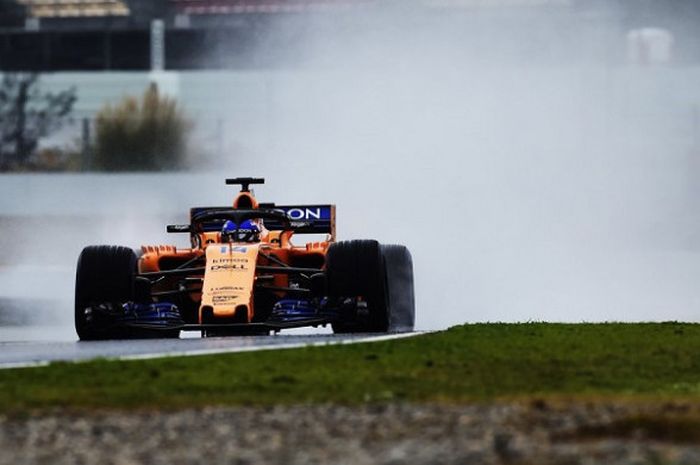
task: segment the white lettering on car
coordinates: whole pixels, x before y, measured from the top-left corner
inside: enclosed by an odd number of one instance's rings
[[[236,271],[242,271],[247,270],[245,266],[241,264],[241,265],[232,264],[230,265],[215,265],[211,266],[210,270],[213,271],[231,270]]]
[[[308,219],[321,219],[321,208],[310,209],[312,208],[306,208],[302,210],[301,208],[292,208],[287,211],[287,216],[291,219],[295,220]]]

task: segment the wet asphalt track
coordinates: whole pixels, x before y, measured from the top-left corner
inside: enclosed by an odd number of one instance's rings
[[[72,323],[72,300],[54,301],[37,299],[7,298],[0,297],[0,369],[44,365],[57,361],[76,362],[100,358],[128,360],[174,356],[199,355],[289,348],[365,342],[405,337],[417,334],[413,333],[386,335],[368,334],[346,335],[332,335],[329,328],[300,328],[288,330],[269,336],[240,336],[216,338],[200,338],[197,332],[183,332],[181,339],[151,339],[78,342]]]
[[[286,335],[283,333],[270,336],[247,336],[243,337],[171,339],[79,342],[68,341],[46,342],[42,341],[30,342],[0,342],[0,369],[31,366],[39,366],[58,361],[67,361],[74,362],[100,358],[128,360],[188,355],[198,355],[292,348],[306,346],[317,346],[377,341],[396,338],[409,337],[419,333],[410,333],[386,335],[363,334],[353,335],[334,335],[330,334]]]

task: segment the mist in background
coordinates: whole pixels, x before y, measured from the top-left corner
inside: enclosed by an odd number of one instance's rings
[[[235,192],[222,183],[226,176],[265,176],[268,184],[256,188],[260,201],[337,204],[339,239],[370,238],[407,245],[414,255],[418,329],[439,329],[468,321],[698,321],[700,316],[700,268],[697,176],[698,124],[693,115],[700,102],[700,67],[681,63],[657,66],[627,63],[627,34],[632,27],[664,27],[653,23],[632,24],[618,9],[601,3],[585,11],[564,0],[555,7],[469,8],[458,10],[414,8],[401,3],[336,15],[305,16],[273,23],[251,52],[270,69],[252,72],[177,73],[175,91],[200,127],[202,144],[218,147],[206,157],[197,152],[189,173],[148,175],[29,175],[0,177],[0,210],[16,219],[4,227],[1,243],[8,276],[0,294],[12,297],[35,296],[63,302],[57,306],[70,324],[75,260],[83,246],[97,242],[138,246],[145,242],[187,244],[186,238],[164,235],[165,222],[186,222],[189,206],[227,205]],[[205,57],[218,64],[229,59],[225,45]],[[33,273],[43,260],[58,270],[53,275]],[[40,229],[26,216],[52,213]],[[216,138],[209,131],[218,117],[224,123]],[[687,55],[694,45],[685,40],[682,50]],[[668,12],[646,18],[673,19]]]
[[[517,321],[696,320],[700,314],[699,274],[693,160],[693,105],[700,103],[699,69],[684,65],[652,66],[626,63],[629,28],[659,26],[653,23],[631,24],[618,9],[600,4],[586,12],[564,1],[559,8],[470,8],[451,10],[412,8],[404,4],[315,22],[282,25],[259,48],[273,59],[288,43],[302,65],[293,75],[274,75],[267,80],[269,145],[258,148],[242,147],[230,157],[230,167],[241,172],[267,175],[275,180],[275,198],[299,197],[337,202],[341,238],[375,237],[384,242],[405,243],[415,254],[419,327],[433,329],[467,321]],[[676,48],[689,54],[687,42]],[[235,144],[236,130],[229,131]],[[226,166],[225,156],[216,161]]]

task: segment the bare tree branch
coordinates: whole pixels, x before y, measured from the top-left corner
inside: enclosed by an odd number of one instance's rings
[[[25,166],[38,147],[40,139],[61,128],[69,119],[74,104],[77,98],[75,87],[56,93],[46,92],[42,93],[39,87],[39,76],[34,73],[13,73],[4,75],[0,84],[0,171]]]

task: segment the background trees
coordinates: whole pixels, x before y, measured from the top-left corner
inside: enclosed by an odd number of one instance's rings
[[[93,168],[100,170],[121,171],[171,170],[181,168],[185,160],[191,125],[174,99],[160,94],[156,85],[152,83],[141,98],[127,97],[115,106],[107,105],[98,114],[96,120],[96,142]]]
[[[68,121],[74,104],[76,100],[76,92],[74,88],[55,93],[41,91],[38,75],[33,73],[10,73],[3,76],[0,85],[0,170],[18,169],[26,166],[31,162],[31,158],[35,153],[40,139],[59,129]]]

